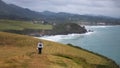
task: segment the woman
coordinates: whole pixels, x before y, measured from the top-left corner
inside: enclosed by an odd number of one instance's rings
[[[38,47],[38,54],[41,54],[42,53],[43,43],[40,41],[38,44],[37,49]]]

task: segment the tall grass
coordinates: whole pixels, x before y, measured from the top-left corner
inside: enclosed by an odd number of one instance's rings
[[[44,40],[41,40],[43,42],[44,46],[42,53],[43,54],[37,54],[37,44],[40,40],[29,36],[20,35],[16,34],[0,32],[0,68],[100,68],[118,68],[116,64],[112,62],[107,60],[107,59],[103,57],[87,51],[80,49],[58,43],[48,41]],[[114,67],[113,66],[114,64]]]

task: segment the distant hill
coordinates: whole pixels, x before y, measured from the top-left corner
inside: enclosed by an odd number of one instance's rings
[[[49,11],[45,11],[40,13],[43,15],[44,15],[46,21],[52,22],[55,23],[53,22],[58,23],[76,23],[90,25],[118,25],[119,24],[120,26],[120,18],[114,18],[105,16],[101,16],[87,15],[83,15],[75,14],[67,13],[63,12],[55,13]]]
[[[37,12],[33,11],[26,8],[24,8],[11,4],[7,4],[1,0],[0,1],[0,18],[7,19],[17,19],[26,20],[30,20],[35,18],[39,18],[42,16]]]
[[[94,25],[100,25],[98,24],[102,25],[100,24],[104,25],[102,24],[107,25],[117,25],[119,24],[120,26],[120,17],[119,19],[110,17],[103,16],[99,16],[85,15],[74,14],[62,12],[57,13],[48,11],[40,12],[33,11],[27,8],[23,8],[15,5],[13,4],[7,4],[1,0],[0,1],[0,19],[6,19],[21,20],[44,20],[50,23],[77,23],[81,24]]]

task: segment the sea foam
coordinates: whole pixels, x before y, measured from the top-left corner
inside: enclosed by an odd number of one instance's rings
[[[86,32],[88,33],[80,34],[74,34],[76,33],[65,35],[59,35],[47,36],[37,37],[35,38],[42,39],[53,41],[58,42],[62,40],[73,39],[79,38],[80,37],[84,35],[89,35],[93,33],[94,32]]]

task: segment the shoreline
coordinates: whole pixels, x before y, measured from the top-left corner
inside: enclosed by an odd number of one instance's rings
[[[86,49],[82,48],[82,47],[71,44],[67,43],[69,44],[64,44],[67,45],[71,47],[72,47],[85,51],[96,55],[102,57],[115,64],[119,67],[120,67],[120,65],[114,60],[110,58],[100,54]],[[55,41],[47,40],[49,41],[62,44],[64,43],[62,43]],[[40,39],[42,38],[38,38],[36,39]],[[42,40],[46,40],[48,39],[44,39]]]
[[[119,60],[118,61],[116,60],[117,57],[114,58],[114,56],[110,56],[110,57],[106,55],[105,54],[104,52],[103,55],[115,61],[120,67]],[[55,38],[51,36],[51,37],[49,37],[49,39],[46,39],[49,40],[50,38],[53,38],[53,40],[52,41],[54,41],[55,40],[55,42],[57,42],[56,39],[58,39],[59,37],[58,35]],[[62,36],[63,38],[65,38],[65,39],[68,38],[69,36],[67,36],[65,37],[65,36]],[[62,38],[57,41],[62,40]],[[101,52],[96,52],[101,54]],[[120,26],[120,25],[116,26],[117,27]],[[82,35],[82,34],[79,34],[79,35]],[[95,51],[92,51],[96,53]],[[64,43],[67,44],[67,43]],[[89,49],[86,49],[89,50]],[[109,28],[109,26],[108,27]],[[101,28],[101,27],[100,28]],[[103,29],[103,28],[102,28]],[[95,31],[96,32],[96,31]],[[94,33],[94,32],[93,32]],[[86,34],[86,33],[85,34]],[[71,36],[70,37],[71,37]],[[73,38],[72,39],[73,39]],[[72,44],[72,43],[71,43]],[[75,45],[75,44],[74,44]],[[82,48],[83,48],[83,47]],[[90,50],[91,51],[91,50]],[[106,51],[106,50],[105,50]],[[116,55],[116,54],[115,55]],[[111,57],[111,58],[110,58]]]
[[[73,45],[68,43],[69,44],[65,44],[67,45],[75,48],[80,49],[87,52],[91,53],[104,58],[108,60],[109,61],[113,62],[114,63],[119,67],[120,67],[120,65],[112,59],[103,55],[102,55],[98,53],[96,53],[92,51],[88,50],[78,46]]]

